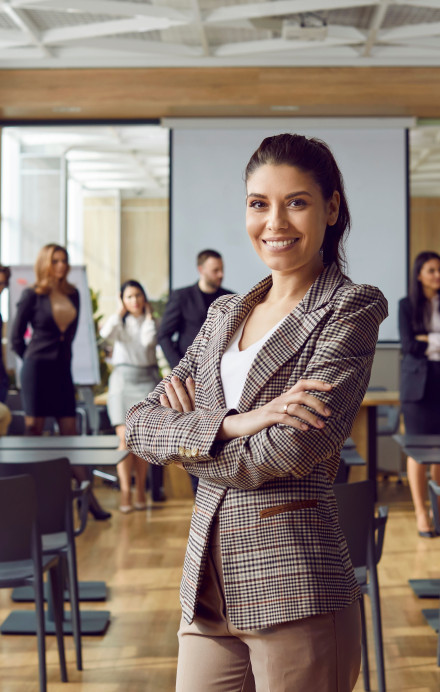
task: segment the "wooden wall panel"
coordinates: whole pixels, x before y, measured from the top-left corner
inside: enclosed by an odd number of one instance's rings
[[[324,116],[410,116],[433,118],[440,116],[440,67],[363,67],[273,68],[255,67],[251,68],[202,68],[23,70],[0,70],[0,121],[15,119],[33,120],[48,119],[62,120],[181,117]],[[273,105],[299,106],[293,113],[270,110]]]
[[[411,267],[415,257],[418,253],[427,250],[431,250],[440,254],[440,198],[419,198],[411,197],[410,234],[410,257]]]

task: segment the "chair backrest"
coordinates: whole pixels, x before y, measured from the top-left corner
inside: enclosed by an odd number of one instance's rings
[[[7,478],[0,478],[0,561],[5,562],[30,559],[32,555],[32,545],[37,513],[37,504],[35,482],[29,475],[15,475]]]
[[[374,512],[374,483],[370,480],[354,483],[349,483],[334,485],[333,489],[337,502],[341,529],[345,536],[354,568],[367,566],[369,561],[369,551],[372,547]]]
[[[71,481],[71,471],[69,462],[66,457],[57,459],[39,462],[0,463],[0,477],[7,477],[19,474],[28,474],[34,479],[36,490],[38,505],[37,513],[39,528],[42,534],[54,533],[69,530],[72,516]]]

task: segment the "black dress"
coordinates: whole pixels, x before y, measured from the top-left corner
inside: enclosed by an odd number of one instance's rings
[[[77,330],[79,313],[79,291],[67,295],[77,312],[76,316],[64,332],[60,330],[53,317],[51,302],[48,295],[37,294],[33,288],[27,288],[23,293],[17,305],[17,311],[13,326],[11,342],[13,350],[24,360],[21,372],[22,403],[26,415],[36,417],[52,416],[57,417],[75,417],[75,391],[71,373],[72,343]],[[32,328],[32,337],[27,347],[24,338],[29,323]]]
[[[407,434],[440,434],[440,361],[430,361],[425,354],[428,344],[417,340],[412,324],[412,310],[409,298],[400,300],[399,307],[399,326],[402,348],[402,355],[400,393],[402,410]]]

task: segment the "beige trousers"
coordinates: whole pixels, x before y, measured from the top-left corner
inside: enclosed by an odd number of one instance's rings
[[[209,555],[198,602],[196,618],[189,625],[182,619],[178,635],[179,647],[176,692],[352,692],[359,674],[361,654],[360,610],[357,602],[343,610],[290,622],[261,630],[240,631],[232,625],[226,612],[218,531],[217,527],[213,530]]]

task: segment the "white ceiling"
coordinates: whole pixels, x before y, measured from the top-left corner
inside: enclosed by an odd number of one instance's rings
[[[130,126],[98,126],[79,125],[75,126],[9,127],[4,131],[6,136],[13,139],[18,147],[20,158],[20,169],[24,175],[46,174],[48,168],[61,171],[65,164],[68,179],[78,182],[86,195],[116,194],[119,190],[123,196],[139,195],[151,198],[167,198],[169,181],[169,131],[161,127],[148,125]]]
[[[440,65],[440,0],[262,0],[120,0],[0,0],[0,68],[219,66],[372,65]]]

